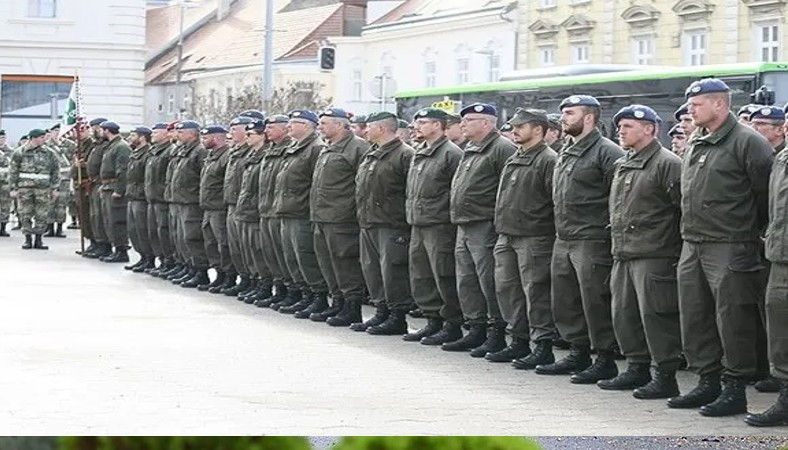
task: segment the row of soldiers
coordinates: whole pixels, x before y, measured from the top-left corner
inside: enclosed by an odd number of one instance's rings
[[[705,417],[747,413],[746,384],[764,375],[765,354],[756,350],[760,327],[766,327],[778,401],[766,413],[746,415],[746,422],[755,426],[788,425],[788,353],[784,294],[788,278],[785,212],[788,156],[755,130],[784,127],[786,111],[773,107],[756,107],[742,124],[730,111],[730,89],[721,80],[703,79],[686,90],[687,104],[675,114],[687,146],[669,151],[656,138],[662,119],[644,104],[625,107],[614,116],[621,146],[599,134],[600,103],[592,96],[572,95],[560,103],[560,131],[567,136],[558,152],[548,146],[547,135],[559,135],[545,111],[520,108],[510,120],[511,141],[496,130],[497,109],[489,104],[468,105],[455,117],[437,108],[424,108],[415,113],[410,133],[393,113],[379,112],[363,118],[333,107],[318,114],[303,109],[264,118],[258,111],[245,111],[226,128],[188,121],[133,129],[130,140],[133,148],[111,154],[119,147],[114,122],[92,123],[112,139],[100,159],[101,142],[92,143],[87,164],[88,179],[105,187],[117,201],[95,212],[90,190],[91,216],[105,214],[112,218],[92,222],[91,247],[83,256],[125,262],[127,233],[142,258],[127,269],[165,278],[184,287],[233,296],[246,303],[373,335],[403,335],[404,340],[435,346],[546,375],[569,375],[573,384],[595,384],[603,390],[631,390],[637,399],[667,399],[671,408],[697,408]],[[675,378],[684,358],[700,380],[694,389],[681,395]],[[409,333],[406,316],[415,304],[428,320],[423,328]],[[552,346],[561,338],[570,344],[569,354],[556,361]],[[374,316],[364,321],[360,309],[365,297],[377,308]],[[615,360],[619,348],[628,361],[627,370],[619,373]],[[458,122],[462,138],[451,139],[447,132]],[[108,239],[95,231],[103,223]],[[210,281],[208,267],[218,274]]]

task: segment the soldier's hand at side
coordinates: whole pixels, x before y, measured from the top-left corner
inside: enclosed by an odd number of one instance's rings
[[[112,194],[112,198],[118,199],[122,198],[122,194],[115,192]]]
[[[11,198],[17,198],[18,194],[19,193],[15,190],[11,190],[9,194]]]

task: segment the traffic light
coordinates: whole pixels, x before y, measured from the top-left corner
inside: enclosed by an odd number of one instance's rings
[[[318,55],[319,59],[320,69],[329,71],[335,69],[335,47],[329,47],[325,46],[319,48],[319,52]]]

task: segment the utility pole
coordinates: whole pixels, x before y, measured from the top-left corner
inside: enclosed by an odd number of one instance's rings
[[[265,16],[264,54],[263,69],[263,108],[267,114],[270,113],[271,103],[273,95],[272,65],[273,25],[274,0],[263,0],[265,3],[266,18]]]
[[[180,0],[179,6],[180,12],[180,16],[179,35],[177,47],[178,47],[177,62],[176,73],[175,92],[176,117],[179,121],[182,117],[182,109],[181,76],[183,53],[184,14],[186,6],[186,0]]]

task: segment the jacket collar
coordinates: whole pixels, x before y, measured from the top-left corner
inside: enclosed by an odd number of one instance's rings
[[[444,135],[436,141],[431,145],[426,142],[419,146],[415,153],[416,156],[424,156],[428,157],[433,155],[437,150],[448,142],[448,138]]]
[[[401,145],[402,143],[401,139],[396,138],[382,146],[374,145],[367,154],[378,159],[382,159],[393,149]]]
[[[706,128],[699,128],[693,135],[691,139],[691,143],[702,142],[711,145],[716,145],[726,137],[728,136],[738,123],[736,116],[729,112],[728,116],[721,127],[715,131],[710,133]]]
[[[661,145],[657,139],[655,139],[639,152],[629,151],[625,156],[621,158],[621,167],[637,169],[643,169],[651,158],[661,149]]]
[[[543,141],[541,141],[532,147],[525,149],[520,146],[512,158],[512,162],[517,164],[524,165],[531,165],[538,155],[540,154],[548,148],[546,143]]]
[[[229,146],[225,144],[222,147],[214,149],[208,152],[206,159],[213,160],[219,159],[223,154],[229,150]]]
[[[468,141],[465,148],[465,152],[481,153],[487,150],[493,142],[501,136],[497,130],[492,130],[478,145],[470,141]]]
[[[147,153],[148,153],[151,148],[152,147],[148,144],[145,145],[134,149],[133,150],[131,154],[132,157],[139,157]]]
[[[287,148],[285,152],[288,154],[292,154],[297,153],[310,146],[315,143],[318,138],[317,134],[313,131],[311,134],[302,140],[293,142],[289,148]]]
[[[274,143],[272,144],[267,152],[268,155],[279,156],[285,153],[286,150],[291,146],[293,142],[291,137],[287,136],[280,142],[278,144]]]
[[[346,130],[345,134],[340,140],[335,143],[330,143],[321,151],[326,152],[342,152],[349,144],[354,139],[355,135],[352,131]]]
[[[596,128],[587,135],[576,141],[569,140],[566,147],[563,151],[563,153],[575,156],[581,156],[601,139],[601,133]]]
[[[785,149],[786,147],[786,142],[785,140],[773,150],[775,155],[779,153]]]

